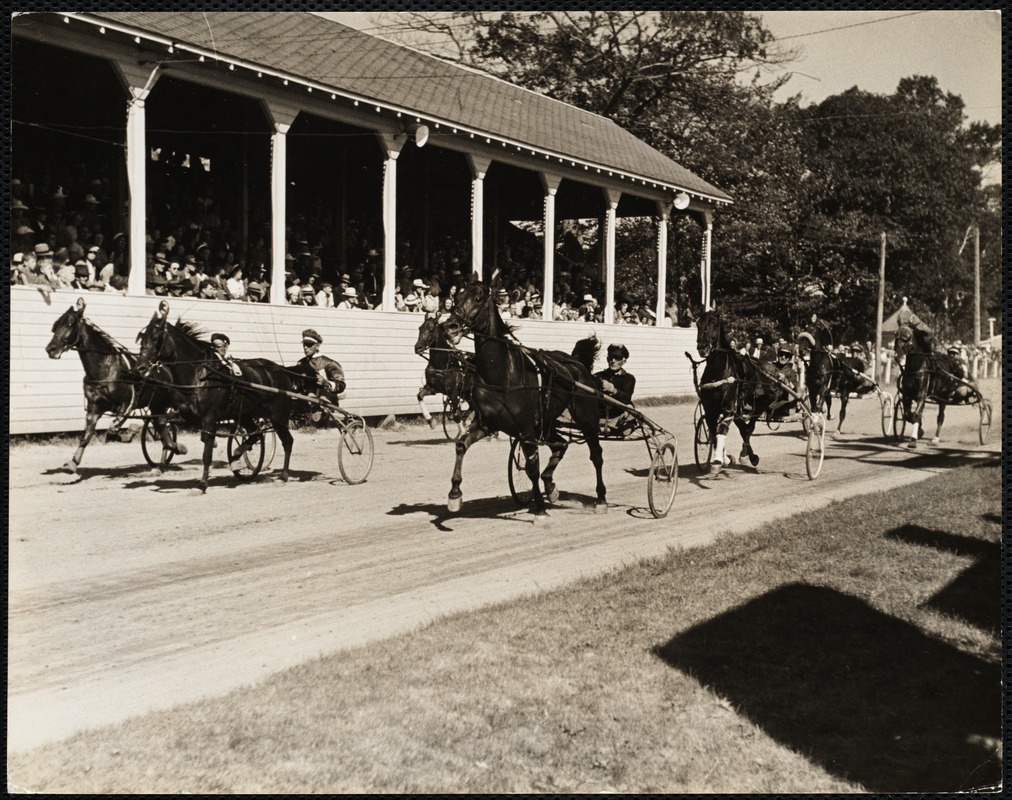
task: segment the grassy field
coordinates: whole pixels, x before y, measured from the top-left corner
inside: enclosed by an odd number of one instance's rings
[[[862,496],[696,549],[675,552],[558,591],[438,621],[412,634],[317,660],[225,697],[143,717],[8,758],[9,787],[28,791],[91,793],[449,793],[942,792],[979,790],[1001,780],[1001,472],[997,458],[981,466],[956,469],[899,491]]]

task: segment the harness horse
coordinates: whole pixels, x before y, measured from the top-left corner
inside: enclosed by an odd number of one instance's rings
[[[253,447],[260,444],[264,434],[261,420],[267,420],[281,441],[284,452],[284,462],[280,478],[287,482],[293,439],[288,426],[293,402],[289,394],[301,387],[301,380],[284,367],[266,359],[235,360],[241,371],[241,380],[236,380],[226,366],[218,358],[211,344],[199,338],[200,329],[188,322],[168,323],[168,302],[162,301],[149,324],[137,335],[140,346],[137,368],[145,375],[160,367],[167,369],[171,379],[160,383],[183,418],[199,427],[203,449],[201,491],[206,492],[217,429],[223,420],[234,420],[233,428],[250,433],[230,455],[230,468],[238,475],[242,456]],[[262,387],[263,391],[250,388],[250,383]],[[164,457],[159,469],[164,470]]]
[[[979,442],[985,444],[990,431],[992,416],[992,404],[982,396],[976,386],[960,377],[961,367],[956,359],[944,354],[934,352],[931,332],[919,325],[901,325],[897,331],[893,349],[901,360],[901,373],[898,384],[899,391],[895,406],[894,434],[901,437],[908,423],[911,427],[908,447],[915,448],[923,431],[922,418],[925,405],[929,402],[937,403],[939,409],[935,434],[931,441],[938,444],[947,405],[978,405],[980,414]]]
[[[104,414],[113,414],[114,420],[106,435],[107,439],[118,437],[123,424],[132,412],[147,408],[151,415],[150,419],[162,444],[162,460],[167,463],[173,454],[184,454],[187,448],[175,441],[174,426],[167,423],[166,414],[170,406],[167,393],[150,382],[141,381],[137,372],[137,358],[84,316],[86,303],[79,297],[75,304],[58,318],[52,328],[53,337],[45,349],[50,359],[58,359],[69,350],[77,350],[85,373],[83,384],[86,403],[86,422],[75,453],[62,467],[74,474],[80,464],[85,450],[93,436],[98,422]]]
[[[696,381],[702,414],[697,424],[696,441],[698,446],[704,426],[709,453],[708,473],[714,477],[722,472],[725,462],[726,436],[733,421],[743,439],[739,458],[757,468],[760,459],[751,446],[751,437],[760,418],[768,418],[789,404],[795,401],[808,426],[808,444],[806,452],[806,466],[811,480],[819,475],[824,457],[824,424],[820,415],[814,414],[799,395],[755,358],[736,352],[732,347],[719,312],[705,311],[697,321],[697,352],[705,361],[704,374]],[[694,381],[696,363],[689,357],[694,369]]]
[[[500,431],[520,441],[525,460],[525,472],[531,482],[530,509],[537,519],[546,516],[545,499],[554,504],[558,498],[558,489],[553,480],[554,472],[567,450],[569,442],[559,431],[559,418],[568,411],[570,418],[567,422],[577,428],[588,447],[596,475],[596,511],[607,511],[606,490],[602,477],[603,452],[599,439],[600,404],[594,391],[577,391],[577,384],[593,388],[592,367],[599,345],[595,338],[578,341],[573,356],[560,351],[543,351],[524,348],[512,338],[511,330],[502,319],[493,300],[496,287],[473,280],[458,292],[455,307],[446,321],[442,323],[448,342],[456,346],[467,332],[474,335],[476,375],[471,393],[472,406],[477,412],[466,433],[456,440],[456,458],[447,505],[451,512],[459,511],[462,505],[462,462],[470,446],[492,432]],[[551,452],[548,464],[540,476],[544,491],[539,484],[538,444],[546,444]]]
[[[825,407],[827,420],[832,420],[832,394],[835,390],[841,399],[836,433],[841,435],[851,394],[862,395],[875,391],[879,395],[883,433],[887,433],[892,414],[892,396],[863,374],[864,364],[860,359],[838,355],[829,351],[832,343],[828,328],[817,327],[814,334],[806,332],[800,333],[798,340],[802,347],[807,346],[809,357],[805,372],[805,383],[808,394],[808,402],[813,412],[821,412]]]
[[[473,356],[450,345],[443,329],[439,324],[438,315],[431,314],[426,316],[419,328],[418,336],[414,348],[416,354],[422,356],[428,351],[428,363],[424,372],[424,385],[418,390],[417,398],[424,417],[434,426],[424,402],[425,397],[440,394],[444,395],[442,425],[447,438],[456,438],[450,434],[450,423],[457,423],[457,437],[469,426],[469,419],[472,415],[470,397],[475,371]]]

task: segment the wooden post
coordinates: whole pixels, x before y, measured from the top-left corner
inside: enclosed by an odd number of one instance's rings
[[[881,236],[879,282],[877,306],[875,352],[874,357],[875,369],[874,373],[876,382],[878,381],[880,358],[882,347],[885,283],[886,245],[886,234],[883,230]]]
[[[975,246],[974,257],[974,315],[973,319],[974,323],[974,335],[973,344],[975,348],[979,346],[981,339],[980,284],[980,238],[979,225],[974,224],[974,242]]]

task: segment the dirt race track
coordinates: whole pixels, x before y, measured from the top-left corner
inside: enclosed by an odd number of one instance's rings
[[[777,433],[760,426],[753,443],[762,460],[757,470],[733,467],[718,479],[701,480],[693,461],[692,404],[643,409],[649,416],[677,434],[681,481],[670,516],[656,521],[646,508],[647,452],[642,442],[605,442],[605,474],[611,510],[593,514],[593,470],[584,447],[573,446],[556,474],[562,493],[547,522],[538,524],[512,501],[507,484],[508,440],[477,443],[464,462],[464,509],[455,516],[445,512],[454,448],[439,432],[412,425],[401,431],[375,431],[376,460],[368,482],[349,487],[339,477],[335,431],[296,432],[292,480],[286,485],[264,474],[256,483],[237,484],[224,466],[224,447],[219,444],[209,492],[196,493],[199,464],[197,435],[184,435],[190,454],[177,460],[163,477],[149,475],[138,443],[92,444],[77,477],[57,471],[73,452],[67,445],[16,445],[10,450],[8,751],[20,750],[147,711],[222,693],[308,659],[415,628],[442,615],[548,588],[674,548],[705,543],[721,532],[746,530],[764,522],[857,494],[902,486],[972,460],[994,459],[1000,450],[999,386],[982,387],[996,405],[991,439],[984,448],[976,441],[979,416],[976,408],[949,408],[942,444],[912,451],[883,439],[876,396],[851,402],[847,436],[828,440],[825,464],[818,480],[807,480],[800,424],[784,425]],[[737,455],[739,438],[732,434],[728,451]],[[936,408],[926,416],[933,431]]]

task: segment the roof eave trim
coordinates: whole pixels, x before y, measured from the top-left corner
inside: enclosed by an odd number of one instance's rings
[[[255,73],[259,79],[266,75],[281,80],[284,86],[293,83],[303,86],[310,92],[316,90],[330,94],[332,99],[350,100],[356,106],[363,104],[374,106],[378,112],[384,110],[394,113],[397,117],[410,116],[420,123],[424,121],[432,122],[437,129],[446,126],[456,134],[460,132],[472,138],[484,138],[487,144],[500,143],[503,148],[512,148],[521,153],[526,150],[532,156],[562,164],[568,161],[571,167],[582,166],[585,171],[594,170],[596,174],[604,174],[647,187],[675,193],[686,193],[692,198],[716,204],[732,205],[733,200],[694,189],[542,148],[533,147],[492,132],[469,128],[458,123],[387,102],[375,100],[344,89],[246,61],[242,59],[156,34],[79,12],[66,12],[61,15],[66,23],[72,17],[102,29],[107,28],[134,37],[137,42],[144,39],[160,44],[171,52],[178,50],[194,54],[203,62],[208,58],[229,65],[230,69],[240,68]]]

